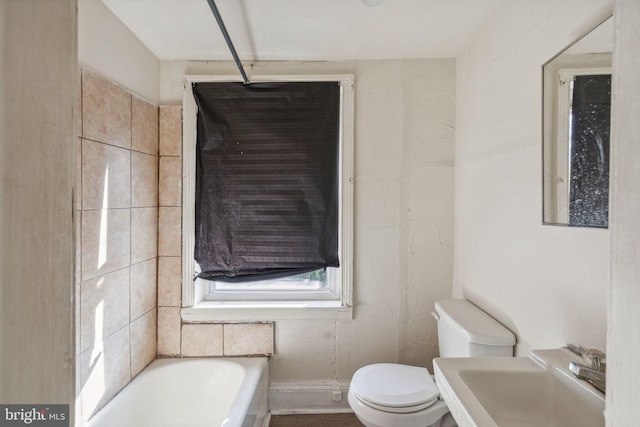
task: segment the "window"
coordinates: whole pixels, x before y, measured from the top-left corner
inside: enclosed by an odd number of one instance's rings
[[[227,269],[212,264],[202,256],[210,253],[209,247],[204,249],[196,237],[201,231],[204,222],[197,212],[195,192],[198,187],[202,188],[201,178],[205,175],[200,171],[196,182],[196,170],[202,169],[201,162],[196,160],[197,118],[197,104],[192,87],[211,88],[238,87],[237,83],[223,84],[237,79],[207,76],[187,78],[184,100],[183,209],[183,318],[188,321],[215,319],[231,320],[248,318],[269,320],[275,318],[306,317],[350,317],[352,277],[352,224],[353,80],[352,76],[295,76],[259,78],[253,77],[252,82],[279,82],[279,86],[310,87],[330,86],[336,87],[339,113],[337,120],[337,159],[333,160],[337,173],[337,246],[337,254],[340,260],[340,267],[331,267],[331,257],[326,263],[303,265],[301,269],[292,268],[283,274],[277,272],[264,280],[247,280],[237,277],[244,273],[235,267]],[[243,232],[249,236],[246,251],[259,249],[257,254],[249,254],[246,259],[261,258],[265,245],[258,232]],[[249,277],[256,272],[255,264],[247,268]],[[243,233],[226,228],[226,235]],[[235,173],[231,171],[232,181],[237,181]],[[324,132],[321,125],[314,133]],[[314,162],[303,168],[315,168]],[[268,228],[263,232],[272,234],[273,230]],[[243,151],[239,149],[235,155],[242,155]],[[231,198],[238,198],[233,191]],[[303,248],[298,252],[302,253],[307,249]],[[246,212],[242,206],[240,212]],[[219,176],[214,181],[221,181]],[[234,315],[231,310],[240,314]]]

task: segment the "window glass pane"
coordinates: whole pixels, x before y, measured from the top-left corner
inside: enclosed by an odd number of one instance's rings
[[[316,291],[328,289],[327,269],[321,269],[315,271],[277,279],[253,282],[236,283],[220,282],[215,282],[215,289],[218,291],[291,291]]]

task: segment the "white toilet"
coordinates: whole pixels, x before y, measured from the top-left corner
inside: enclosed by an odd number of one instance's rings
[[[450,414],[431,375],[426,368],[392,363],[379,363],[365,366],[356,371],[352,379],[348,395],[348,402],[359,420],[367,427],[453,427],[457,425]],[[451,299],[436,302],[434,316],[438,321],[438,333],[440,357],[512,357],[515,335],[486,313],[468,301]]]

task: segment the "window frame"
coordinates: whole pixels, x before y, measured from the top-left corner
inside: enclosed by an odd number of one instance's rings
[[[182,257],[182,317],[184,321],[232,320],[267,320],[301,318],[352,318],[353,262],[353,207],[354,85],[353,74],[326,75],[286,75],[252,76],[252,82],[305,82],[338,81],[341,87],[340,150],[340,189],[339,254],[341,262],[336,298],[328,300],[321,292],[314,298],[314,292],[307,292],[300,298],[284,297],[280,291],[260,295],[261,299],[248,298],[246,294],[238,293],[238,298],[229,298],[229,294],[218,300],[205,300],[204,281],[194,281],[195,207],[196,138],[197,130],[197,108],[192,91],[192,82],[243,82],[238,76],[212,76],[194,75],[186,76],[183,94],[183,152]]]

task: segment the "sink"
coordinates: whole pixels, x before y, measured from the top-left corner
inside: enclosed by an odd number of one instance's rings
[[[565,348],[548,350],[533,350],[528,357],[510,358],[439,358],[434,360],[435,377],[442,396],[460,427],[517,427],[521,426],[570,427],[604,427],[605,395],[585,381],[576,379],[568,369],[570,361],[581,362],[580,358]]]

